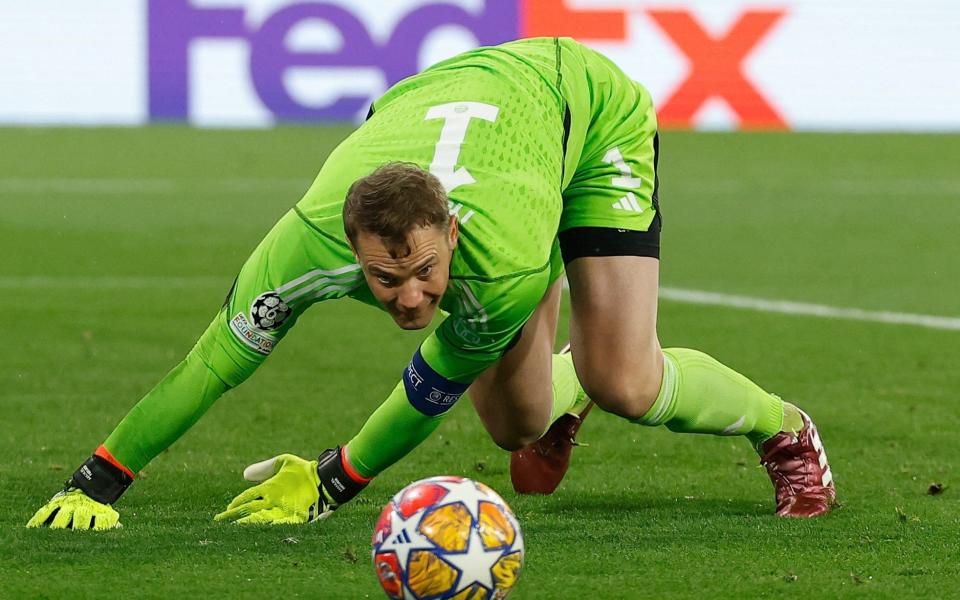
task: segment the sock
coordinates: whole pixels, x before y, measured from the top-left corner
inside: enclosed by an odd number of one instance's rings
[[[787,402],[783,402],[783,418],[782,431],[791,432],[797,434],[803,429],[803,422],[800,410],[792,404]]]
[[[750,380],[703,353],[691,349],[674,348],[664,350],[664,373],[660,391],[656,401],[646,414],[634,422],[650,426],[666,425],[670,431],[688,433],[706,433],[718,435],[744,435],[756,447],[782,430],[785,413],[783,400],[766,392]]]
[[[550,424],[566,413],[579,414],[586,406],[589,401],[577,377],[570,353],[552,355],[552,379],[553,401]]]

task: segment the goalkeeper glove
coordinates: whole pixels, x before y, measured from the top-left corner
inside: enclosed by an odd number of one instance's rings
[[[230,521],[240,524],[302,524],[326,518],[336,509],[359,493],[369,482],[359,482],[348,475],[344,467],[340,447],[324,451],[314,462],[286,453],[249,466],[244,471],[244,478],[249,481],[263,482],[242,492],[228,505],[227,509],[215,516],[215,521]]]
[[[133,477],[98,454],[93,454],[72,476],[65,484],[64,489],[52,497],[27,523],[28,528],[48,527],[52,529],[102,530],[120,527],[119,514],[111,506],[133,482]]]
[[[48,527],[52,529],[93,530],[103,530],[122,527],[118,512],[108,505],[96,501],[87,496],[82,490],[75,488],[68,488],[56,494],[40,509],[34,515],[27,524],[27,528]]]

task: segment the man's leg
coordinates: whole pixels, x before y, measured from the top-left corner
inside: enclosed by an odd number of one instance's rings
[[[833,494],[825,457],[812,423],[798,411],[707,355],[690,349],[661,349],[656,332],[660,232],[662,221],[658,193],[658,166],[660,149],[656,114],[648,90],[632,80],[607,58],[584,47],[568,43],[563,47],[584,61],[568,60],[564,79],[573,123],[589,123],[581,158],[564,191],[558,237],[571,289],[572,310],[571,339],[574,362],[583,387],[597,405],[634,422],[651,426],[663,424],[674,431],[747,436],[763,453],[763,460],[777,489],[778,511],[804,517],[825,512]],[[797,490],[811,493],[812,502],[798,507],[790,498],[800,495]],[[596,81],[604,81],[604,90],[594,89]]]
[[[659,262],[656,258],[633,256],[587,257],[575,259],[567,265],[571,299],[571,349],[579,378],[590,397],[603,409],[628,419],[637,419],[647,412],[658,394],[663,372],[663,358],[656,331]]]
[[[566,266],[571,290],[571,344],[576,369],[585,390],[599,407],[639,424],[651,426],[665,425],[674,432],[746,436],[763,455],[777,489],[778,513],[794,516],[813,516],[824,513],[834,498],[829,469],[814,426],[800,410],[768,393],[742,375],[699,351],[681,348],[661,349],[656,332],[658,276],[658,259],[640,256],[593,256],[574,259]],[[794,464],[798,458],[805,462],[800,466]],[[771,466],[770,459],[783,464]]]
[[[524,326],[519,340],[501,359],[481,375],[470,387],[469,395],[479,416],[495,443],[507,450],[516,450],[538,439],[553,421],[583,401],[583,391],[578,382],[569,355],[558,355],[553,352],[557,326],[561,293],[561,280],[557,279],[550,287],[533,314]]]
[[[581,257],[568,264],[572,306],[571,344],[576,368],[585,389],[601,408],[630,420],[649,425],[665,424],[673,431],[747,436],[757,445],[780,431],[783,419],[783,402],[705,354],[686,349],[661,350],[656,331],[659,261],[655,258],[636,256]],[[658,411],[653,410],[663,387],[665,394]],[[796,427],[802,426],[797,413]]]
[[[750,436],[756,442],[765,441],[780,431],[783,418],[782,402],[745,378],[702,353],[685,349],[661,350],[656,331],[659,261],[655,258],[636,256],[580,257],[567,265],[571,291],[571,346],[577,371],[584,388],[601,408],[632,421],[653,425],[665,424],[674,431]],[[652,411],[665,383],[667,398],[659,411]]]

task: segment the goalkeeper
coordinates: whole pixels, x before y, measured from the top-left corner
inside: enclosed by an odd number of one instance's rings
[[[495,444],[512,451],[511,474],[517,492],[551,493],[566,471],[574,435],[592,404],[642,426],[666,426],[674,432],[744,436],[757,450],[773,481],[779,516],[817,516],[828,511],[835,498],[831,475],[815,426],[805,414],[709,356],[691,349],[659,347],[656,325],[661,218],[657,190],[658,139],[655,113],[648,92],[599,54],[569,39],[537,38],[466,52],[398,83],[372,105],[368,119],[329,156],[308,192],[271,230],[243,266],[221,310],[188,355],[137,404],[28,526],[107,529],[120,524],[113,506],[143,467],[186,432],[224,392],[245,382],[313,303],[347,297],[384,309],[404,329],[424,329],[439,308],[448,315],[415,352],[395,389],[349,442],[322,452],[315,462],[285,454],[247,468],[246,479],[263,482],[239,495],[217,519],[245,523],[302,523],[324,517],[359,493],[375,476],[407,454],[433,432],[466,390]],[[553,354],[564,270],[569,281],[572,316],[570,353]]]

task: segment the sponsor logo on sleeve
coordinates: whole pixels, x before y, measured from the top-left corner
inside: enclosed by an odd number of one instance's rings
[[[469,344],[476,346],[481,343],[481,339],[476,331],[474,322],[470,319],[458,317],[454,317],[453,322],[454,331],[461,339]]]
[[[426,398],[427,401],[440,407],[445,410],[452,406],[460,397],[461,393],[448,393],[442,390],[436,388],[432,388]]]
[[[449,410],[467,389],[470,385],[448,379],[432,369],[424,360],[419,349],[404,371],[403,382],[407,398],[414,408],[429,416],[436,416]]]
[[[265,355],[269,355],[277,342],[269,336],[259,331],[249,323],[245,315],[241,312],[236,314],[230,321],[230,328],[239,339],[246,345],[257,352]]]
[[[410,384],[414,390],[419,390],[420,385],[424,382],[423,378],[417,371],[412,359],[408,366],[407,371],[407,378]]]

